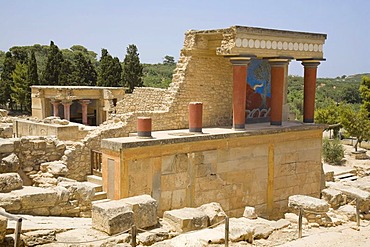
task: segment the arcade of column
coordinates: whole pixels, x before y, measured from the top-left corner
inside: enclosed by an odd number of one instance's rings
[[[248,65],[252,57],[233,57],[229,59],[233,66],[233,126],[234,130],[244,130],[246,122],[246,89]],[[282,59],[278,58],[276,59],[268,59],[271,66],[271,113],[270,124],[280,126],[282,125],[283,115],[284,89],[284,85],[286,80],[287,70],[290,60],[291,59]],[[304,100],[303,104],[304,106],[303,123],[314,123],[315,96],[316,92],[316,84],[317,68],[320,63],[320,60],[306,59],[301,61],[304,68]]]
[[[59,100],[51,99],[51,103],[53,106],[53,116],[56,117],[61,117],[59,113],[59,105],[62,104],[63,106],[64,114],[63,118],[67,120],[70,120],[70,108],[73,102],[72,100]],[[87,114],[88,116],[88,109],[87,111],[88,104],[92,101],[84,99],[78,101],[81,106],[82,112],[82,122],[84,125],[88,125],[88,119]]]

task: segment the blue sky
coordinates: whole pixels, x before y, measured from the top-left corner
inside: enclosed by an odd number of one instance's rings
[[[185,1],[147,0],[116,1],[112,0],[22,0],[0,0],[0,50],[6,51],[11,47],[17,45],[49,44],[51,39],[61,48],[68,48],[75,44],[80,44],[100,55],[101,48],[106,48],[113,55],[122,60],[125,54],[126,48],[129,44],[136,44],[139,50],[141,62],[146,63],[160,63],[165,55],[171,55],[177,59],[183,44],[185,31],[191,29],[198,30],[224,28],[236,25],[272,28],[288,30],[327,33],[328,38],[324,47],[324,55],[328,60],[319,66],[318,75],[322,77],[332,77],[370,72],[370,36],[369,19],[370,1],[366,0],[320,0],[271,0],[267,1],[231,0],[189,0]],[[302,66],[297,61],[292,61],[289,70],[290,74],[303,75]]]

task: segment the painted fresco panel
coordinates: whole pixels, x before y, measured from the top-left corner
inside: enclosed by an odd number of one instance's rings
[[[270,120],[271,102],[271,68],[268,61],[259,59],[253,59],[248,66],[247,81],[246,113],[246,123],[267,122]]]

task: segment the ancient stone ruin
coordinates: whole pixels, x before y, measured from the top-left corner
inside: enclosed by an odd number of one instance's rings
[[[298,216],[303,209],[304,227],[332,227],[357,218],[353,200],[358,200],[358,210],[364,219],[369,218],[370,189],[361,182],[348,184],[329,182],[328,174],[324,175],[321,157],[322,125],[314,124],[314,103],[317,66],[324,60],[323,50],[326,34],[308,33],[235,26],[224,29],[187,32],[172,82],[168,89],[137,88],[130,94],[125,94],[123,88],[32,86],[32,118],[11,118],[1,111],[0,140],[0,206],[4,215],[12,214],[24,218],[21,239],[26,246],[68,244],[84,244],[89,241],[95,241],[97,246],[128,244],[134,237],[130,233],[133,224],[139,232],[135,241],[142,245],[172,246],[186,242],[199,246],[225,243],[225,223],[229,224],[229,240],[233,242],[251,242],[266,239],[284,229],[296,235]],[[304,121],[300,122],[290,119],[287,101],[287,79],[289,62],[302,61],[304,72]],[[17,240],[12,235],[17,228],[13,220],[0,216],[0,241],[9,244]],[[39,227],[39,216],[48,216],[51,222],[58,221],[58,226]],[[76,217],[64,226],[65,217]]]

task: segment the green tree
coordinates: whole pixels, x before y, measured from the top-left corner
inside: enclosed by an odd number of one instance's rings
[[[50,85],[60,85],[59,82],[59,78],[61,70],[61,65],[63,61],[64,61],[63,56],[58,47],[58,46],[55,45],[53,41],[51,41],[50,44],[46,66],[43,76],[43,84]]]
[[[97,76],[97,85],[99,86],[114,87],[121,86],[121,80],[122,68],[118,58],[117,57],[113,58],[108,52],[106,49],[102,49],[102,55],[99,64]]]
[[[364,76],[361,81],[360,87],[359,92],[360,90],[360,95],[362,99],[363,104],[362,105],[369,113],[370,111],[370,77]]]
[[[365,108],[361,107],[358,111],[354,110],[352,106],[348,105],[344,105],[341,109],[340,118],[341,123],[344,128],[348,133],[350,136],[355,137],[357,139],[354,146],[356,152],[357,150],[358,144],[362,142],[364,140],[369,138],[370,136],[370,121],[368,118],[369,113]]]
[[[94,67],[91,62],[91,61],[86,59],[82,54],[83,53],[78,53],[76,54],[75,55],[75,63],[73,75],[74,84],[82,86],[95,86],[97,81],[97,74]]]
[[[71,85],[75,85],[74,82],[74,78],[73,74],[74,70],[74,67],[71,61],[67,60],[63,60],[63,61],[60,66],[60,72],[58,78],[58,85],[65,86]]]
[[[28,61],[28,68],[27,75],[28,81],[30,85],[38,85],[39,83],[37,67],[37,63],[34,50],[33,52],[32,50],[29,58]]]
[[[168,65],[175,65],[175,61],[173,56],[166,55],[164,58],[163,63],[163,64]]]
[[[31,96],[30,85],[28,79],[28,72],[27,65],[20,62],[17,62],[15,69],[13,72],[12,76],[13,80],[13,84],[11,87],[12,92],[11,95],[12,100],[17,103],[20,107],[21,110],[31,111],[30,110],[31,103],[30,105]]]
[[[14,70],[15,70],[15,61],[11,53],[12,52],[7,52],[4,59],[3,70],[0,77],[0,103],[4,105],[9,104],[10,109],[13,109],[13,101],[11,97],[11,92],[12,92],[11,88],[13,84],[13,79],[12,75]]]
[[[123,80],[124,86],[129,87],[129,91],[132,92],[135,86],[140,87],[144,86],[143,85],[143,79],[142,81],[143,73],[143,67],[140,62],[139,55],[137,47],[133,44],[130,44],[127,48],[127,52],[124,59],[123,74]]]

